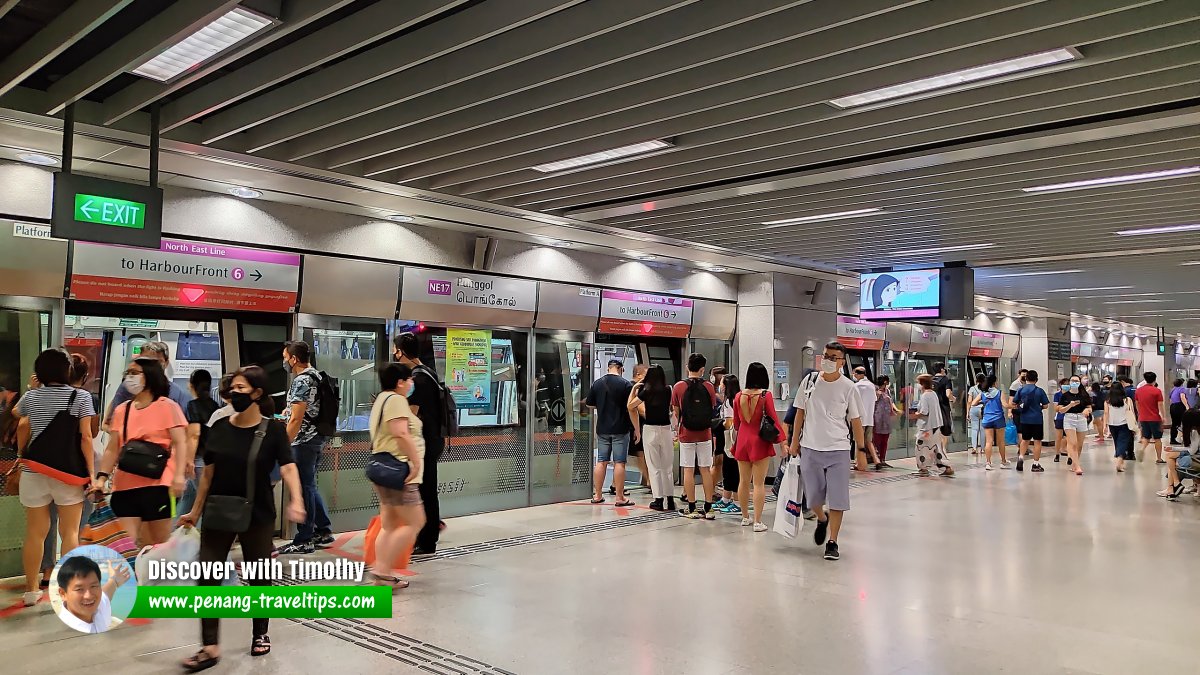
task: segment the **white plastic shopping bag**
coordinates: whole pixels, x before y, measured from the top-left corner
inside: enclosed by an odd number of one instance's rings
[[[773,531],[790,539],[794,538],[800,533],[803,523],[803,513],[802,502],[804,497],[803,488],[803,483],[800,476],[800,463],[798,458],[789,458],[781,468],[782,476],[778,497],[778,503],[773,527]]]
[[[150,562],[154,560],[169,562],[192,562],[197,561],[200,547],[200,532],[194,527],[180,527],[173,532],[167,541],[161,544],[144,546],[139,552],[135,564],[137,583],[142,586],[159,585],[189,585],[195,582],[182,582],[158,579],[152,579],[149,574]]]

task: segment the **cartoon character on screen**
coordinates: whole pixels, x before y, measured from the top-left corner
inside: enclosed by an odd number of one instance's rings
[[[884,309],[891,308],[900,291],[900,283],[897,278],[889,274],[882,274],[866,281],[862,290],[862,297],[871,298],[871,309]]]

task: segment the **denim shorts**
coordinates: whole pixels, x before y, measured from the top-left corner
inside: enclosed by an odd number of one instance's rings
[[[630,440],[629,434],[612,435],[608,434],[597,435],[596,462],[610,462],[623,463],[627,462]]]
[[[1002,430],[1006,428],[1006,420],[1002,417],[994,419],[982,421],[982,428],[987,429],[997,429]]]
[[[1140,423],[1141,429],[1141,434],[1144,439],[1155,440],[1159,440],[1163,438],[1163,427],[1162,422],[1156,422],[1146,421]]]
[[[1180,451],[1180,454],[1176,460],[1177,469],[1187,470],[1193,465],[1193,459],[1191,455],[1188,451]]]

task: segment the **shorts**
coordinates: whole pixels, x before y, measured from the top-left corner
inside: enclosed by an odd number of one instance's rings
[[[868,443],[873,443],[873,426],[864,426],[864,441]],[[866,454],[869,450],[865,447],[859,448],[856,447],[857,452]]]
[[[1154,422],[1147,421],[1143,422],[1140,422],[1141,430],[1141,434],[1144,439],[1159,440],[1163,438],[1163,427],[1162,422]]]
[[[381,486],[377,484],[372,484],[379,498],[381,504],[389,506],[421,506],[423,503],[419,491],[420,483],[405,484],[404,488],[399,490]]]
[[[166,486],[148,486],[133,489],[114,491],[109,498],[109,504],[115,516],[119,518],[138,518],[145,521],[153,521],[171,518],[171,506],[169,490]]]
[[[1063,430],[1087,433],[1089,427],[1087,417],[1080,413],[1070,413],[1065,416],[1063,423]]]
[[[1055,430],[1064,430],[1064,418],[1055,416],[1054,425]]]
[[[714,462],[714,451],[712,439],[700,442],[680,442],[680,467],[712,467]]]
[[[1183,451],[1181,450],[1179,455],[1176,460],[1176,465],[1178,469],[1187,470],[1193,465],[1193,459],[1191,455],[1188,451]]]
[[[1004,430],[1006,427],[1006,420],[1002,417],[994,419],[986,420],[982,421],[982,429],[993,429]]]
[[[1040,441],[1044,440],[1044,429],[1043,424],[1037,423],[1038,424],[1022,423],[1018,426],[1021,439],[1027,441]]]
[[[837,511],[848,511],[850,507],[849,489],[851,465],[848,455],[843,451],[819,451],[802,446],[800,459],[801,463],[801,475],[804,485],[806,501],[809,507],[824,506]]]
[[[629,434],[599,434],[597,438],[596,461],[602,463],[613,462],[626,464],[629,452],[630,438]]]
[[[46,506],[53,503],[59,506],[69,506],[82,503],[84,498],[84,487],[71,485],[45,475],[30,471],[24,471],[20,477],[19,496],[19,501],[22,506],[29,508],[37,508]]]

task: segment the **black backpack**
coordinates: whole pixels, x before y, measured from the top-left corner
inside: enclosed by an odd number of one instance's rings
[[[684,428],[693,431],[702,431],[711,429],[713,409],[712,397],[703,379],[689,377],[681,404],[681,423]]]
[[[440,408],[441,424],[440,435],[445,438],[452,437],[459,435],[459,427],[456,401],[451,393],[437,376],[433,370],[424,365],[418,365],[412,371],[421,372],[430,378],[437,386],[440,402]]]
[[[306,374],[313,379],[317,392],[316,401],[318,409],[316,415],[310,415],[306,412],[305,418],[314,424],[318,435],[324,437],[333,437],[337,431],[337,420],[340,404],[340,385],[338,381],[330,376],[324,371],[319,371],[319,375]]]

